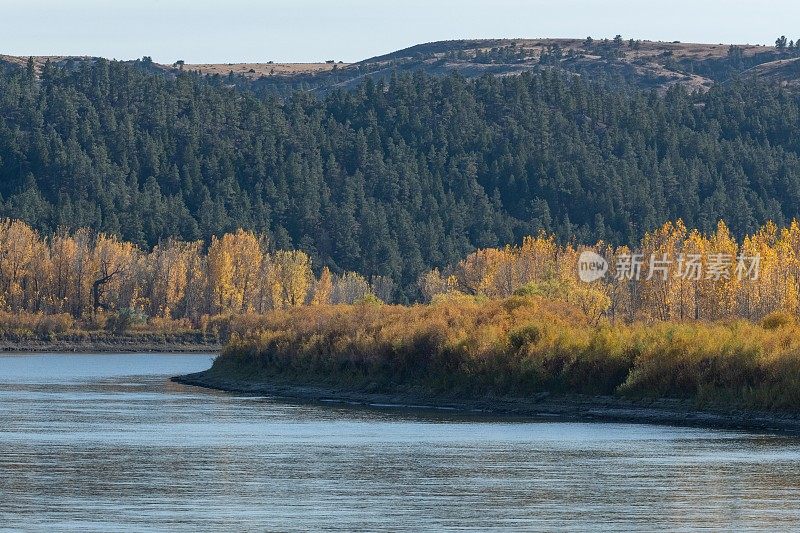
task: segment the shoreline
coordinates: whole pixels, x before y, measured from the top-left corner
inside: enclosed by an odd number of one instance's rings
[[[0,341],[0,355],[51,353],[191,353],[219,353],[222,348],[221,344],[214,342],[195,342],[170,339],[165,340],[153,339],[83,339],[79,340],[71,339],[49,341],[41,340],[26,340],[18,341],[4,340]]]
[[[557,421],[630,423],[745,431],[800,436],[800,416],[788,413],[731,409],[700,409],[690,401],[664,398],[636,400],[607,396],[556,395],[544,392],[527,398],[486,398],[477,400],[427,395],[413,392],[381,393],[353,391],[309,384],[251,382],[220,377],[206,371],[197,373],[171,377],[172,382],[228,392],[275,397],[329,405],[333,403],[356,405],[378,409],[395,408],[436,411],[442,410],[490,415],[517,416],[538,420]]]

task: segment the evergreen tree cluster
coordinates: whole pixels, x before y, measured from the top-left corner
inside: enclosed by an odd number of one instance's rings
[[[767,219],[781,224],[800,215],[800,98],[786,89],[746,81],[721,84],[702,96],[677,87],[662,95],[595,84],[554,71],[467,80],[458,76],[399,75],[384,83],[367,80],[353,91],[333,91],[322,98],[299,91],[285,98],[234,88],[224,80],[183,72],[173,79],[155,76],[136,65],[99,61],[67,70],[47,64],[39,74],[32,68],[0,71],[0,217],[20,218],[42,232],[85,227],[148,247],[170,236],[209,242],[211,237],[242,228],[268,235],[276,247],[306,251],[316,267],[393,278],[398,302],[417,298],[417,277],[430,268],[455,263],[474,249],[521,242],[522,236],[548,230],[563,241],[629,243],[668,220],[683,219],[688,226],[710,231],[723,218],[737,236],[752,232]]]

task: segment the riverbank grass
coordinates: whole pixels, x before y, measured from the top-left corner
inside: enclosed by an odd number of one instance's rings
[[[794,321],[773,315],[759,324],[738,320],[709,323],[640,323],[631,325],[593,324],[577,309],[564,302],[520,296],[499,300],[484,300],[461,296],[409,307],[378,305],[330,306],[291,309],[260,317],[232,318],[227,327],[231,340],[211,370],[211,374],[236,380],[273,381],[375,392],[413,391],[419,394],[468,399],[492,397],[530,397],[543,392],[564,394],[607,395],[630,398],[686,398],[701,406],[737,407],[797,412],[800,408],[800,329]]]

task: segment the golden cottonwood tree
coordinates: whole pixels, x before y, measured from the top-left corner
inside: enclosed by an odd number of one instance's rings
[[[558,255],[558,247],[553,236],[547,236],[542,232],[536,237],[529,236],[524,238],[522,244],[516,254],[517,285],[521,286],[531,282],[539,282],[553,277],[557,270],[556,263]]]
[[[460,291],[469,294],[480,294],[488,296],[497,296],[497,282],[496,278],[502,262],[505,251],[496,249],[481,249],[471,254],[457,265],[454,274],[458,282]]]
[[[784,310],[796,315],[800,310],[800,268],[798,257],[800,253],[800,225],[793,220],[789,227],[785,228],[780,232],[780,236],[775,245],[778,261],[777,272],[782,282],[781,300],[780,307]]]
[[[303,251],[277,251],[271,258],[272,269],[271,274],[271,283],[274,307],[280,309],[298,306],[305,304],[312,284],[313,276],[310,259]]]
[[[686,237],[686,229],[682,221],[678,220],[676,223],[668,222],[655,231],[646,233],[642,241],[641,253],[645,262],[641,284],[641,305],[647,317],[662,320],[668,320],[680,314],[680,294],[679,273],[675,271],[681,268],[685,263],[686,256],[682,255],[682,246]]]
[[[697,230],[692,230],[685,238],[683,242],[676,272],[677,298],[677,308],[673,318],[680,320],[698,319],[700,315],[700,286],[702,282],[707,243],[704,237]]]
[[[11,309],[19,309],[23,307],[26,286],[29,280],[36,254],[39,237],[30,227],[20,221],[4,221],[0,226],[0,287],[2,291],[4,305]]]
[[[150,262],[151,268],[147,274],[151,282],[149,315],[154,316],[172,317],[175,310],[181,307],[186,297],[186,292],[190,279],[190,271],[193,255],[197,253],[199,243],[186,243],[170,239],[155,247],[150,255]]]
[[[217,312],[228,311],[238,312],[254,310],[258,300],[261,266],[263,259],[261,243],[256,235],[239,229],[235,234],[226,234],[221,239],[213,238],[208,253],[208,273],[211,298]]]
[[[189,318],[196,324],[203,315],[211,313],[211,307],[207,299],[208,291],[208,281],[206,259],[202,252],[202,242],[195,242],[187,246],[184,250],[184,257],[186,272],[186,286],[184,292],[184,297],[179,307],[181,311],[178,316]]]
[[[328,267],[324,267],[321,273],[318,281],[314,284],[314,294],[312,300],[312,305],[323,305],[330,304],[333,288],[333,280],[332,275]]]
[[[703,256],[704,263],[703,278],[699,285],[699,318],[714,320],[733,316],[736,300],[736,292],[739,286],[739,282],[734,274],[735,263],[738,252],[738,245],[724,222],[720,221],[715,232],[708,237],[704,244],[705,252]]]
[[[744,283],[738,293],[737,300],[738,312],[740,316],[751,319],[761,318],[780,305],[783,299],[783,288],[785,281],[782,277],[783,270],[777,244],[778,238],[778,229],[773,223],[768,223],[752,236],[748,236],[744,239],[741,250],[742,255],[752,257],[756,256],[760,257],[760,271],[758,280]]]
[[[455,291],[458,283],[453,276],[454,284],[449,282],[448,278],[442,275],[438,268],[435,268],[422,274],[419,278],[417,284],[423,297],[426,302],[431,302],[438,294],[446,294]]]
[[[74,290],[77,284],[74,266],[77,254],[77,246],[73,237],[61,231],[52,238],[50,246],[51,286],[50,292],[53,312],[59,313],[71,310],[71,302],[74,297]]]

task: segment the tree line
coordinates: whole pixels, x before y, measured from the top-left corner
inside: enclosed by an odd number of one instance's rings
[[[614,322],[712,320],[740,318],[756,321],[778,311],[794,317],[800,316],[800,223],[793,221],[781,230],[771,221],[740,241],[735,238],[726,224],[720,221],[714,231],[707,233],[689,229],[679,220],[669,222],[646,234],[636,246],[615,246],[602,242],[590,247],[558,244],[552,235],[527,236],[520,246],[481,249],[444,270],[434,269],[421,276],[420,287],[427,300],[463,295],[500,299],[515,295],[533,295],[570,302],[594,322],[604,317]],[[606,275],[594,281],[581,280],[579,263],[582,253],[588,250],[594,251],[607,262],[609,269]],[[631,259],[639,257],[640,264],[635,270]]]
[[[501,299],[513,296],[537,296],[543,299],[568,302],[595,323],[602,318],[623,322],[652,321],[718,320],[736,318],[759,320],[777,311],[800,317],[800,223],[794,221],[781,230],[771,221],[739,242],[723,221],[711,233],[689,230],[681,220],[667,223],[646,234],[636,246],[615,246],[601,241],[593,246],[560,244],[551,233],[525,237],[519,246],[479,249],[453,265],[424,272],[415,283],[426,302],[463,297]],[[393,280],[378,275],[368,279],[355,272],[336,274],[326,267],[315,277],[311,259],[304,251],[276,249],[266,236],[243,230],[214,237],[206,249],[201,241],[163,240],[149,251],[106,234],[95,234],[86,229],[43,236],[21,220],[0,221],[0,311],[51,314],[68,313],[77,318],[131,311],[146,318],[187,319],[197,326],[204,317],[226,314],[262,314],[290,308],[317,305],[392,302]],[[589,282],[580,279],[580,257],[589,249],[608,262],[607,275]],[[631,271],[631,257],[641,257],[640,273]],[[724,258],[726,269],[714,268]],[[738,272],[745,260],[747,272]]]
[[[262,313],[273,310],[306,305],[343,304],[391,298],[392,280],[378,275],[369,280],[354,272],[334,274],[324,267],[318,277],[313,276],[310,257],[302,251],[273,249],[267,237],[242,230],[213,238],[206,251],[202,243],[167,239],[146,252],[134,244],[106,234],[95,234],[84,228],[72,233],[62,231],[44,238],[23,221],[5,220],[0,223],[0,311],[52,314],[68,313],[77,318],[89,318],[96,314],[135,313],[147,318],[188,319],[196,325],[204,315]]]

